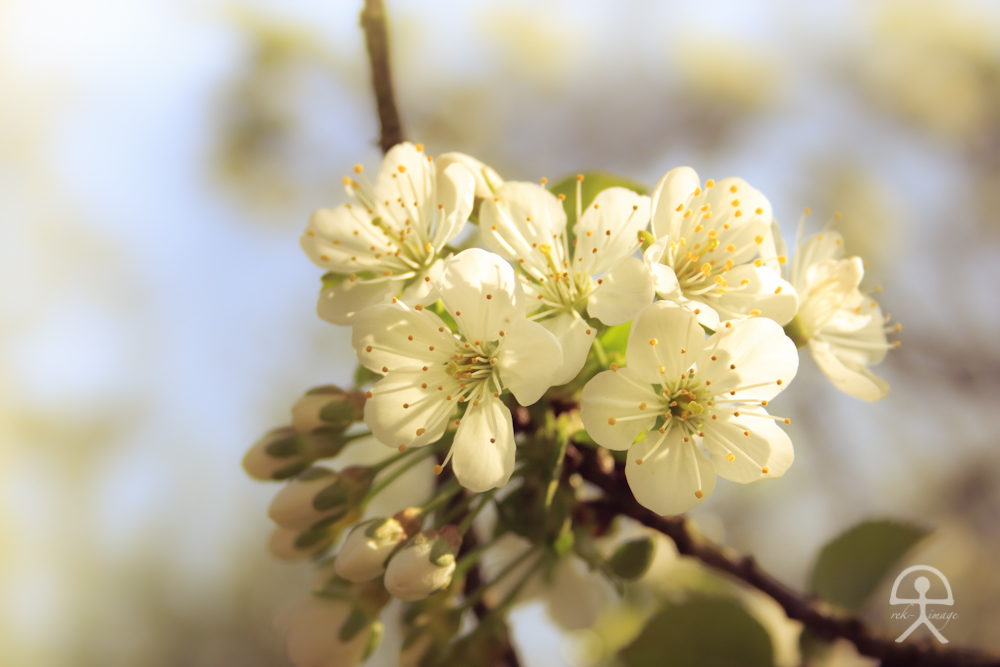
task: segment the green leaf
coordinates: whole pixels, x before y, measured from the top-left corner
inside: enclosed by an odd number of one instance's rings
[[[582,184],[582,209],[588,207],[600,192],[606,189],[614,187],[623,187],[642,195],[646,195],[650,192],[646,186],[633,180],[618,175],[597,171],[586,171],[582,173],[584,177]],[[565,178],[550,186],[550,190],[554,195],[565,194],[563,204],[570,227],[575,223],[575,216],[577,175],[574,174]]]
[[[609,566],[615,574],[625,580],[631,580],[638,579],[646,573],[652,562],[655,555],[655,541],[651,536],[625,542],[619,546],[609,561]]]
[[[679,605],[669,605],[651,618],[635,641],[623,650],[619,657],[625,667],[766,667],[773,664],[773,650],[770,636],[757,620],[736,602],[722,599],[695,598]]]
[[[929,533],[925,529],[892,521],[864,521],[826,544],[821,551],[814,567],[811,582],[811,590],[826,601],[852,611],[860,610],[879,584],[913,545]]]
[[[355,387],[360,388],[374,383],[382,378],[382,375],[375,372],[360,364],[356,369],[354,375],[354,383]]]

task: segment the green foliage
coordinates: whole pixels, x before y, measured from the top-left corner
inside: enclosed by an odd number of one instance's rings
[[[760,623],[739,604],[733,601],[722,599],[695,598],[678,605],[669,605],[652,617],[635,641],[620,653],[621,663],[627,667],[744,667],[769,666],[773,664],[773,649],[770,636]]]
[[[369,386],[383,377],[383,376],[372,371],[366,367],[359,364],[355,371],[353,380],[356,388],[362,388],[366,386]]]
[[[864,521],[831,541],[822,549],[814,567],[811,582],[811,590],[826,601],[855,612],[862,607],[878,585],[908,550],[917,542],[929,533],[925,529],[892,521]]]
[[[625,580],[634,580],[643,576],[649,568],[655,555],[655,540],[651,537],[645,537],[626,542],[620,545],[612,556],[609,562],[610,569],[619,577]]]
[[[581,190],[582,208],[584,209],[591,204],[599,193],[606,189],[614,187],[623,187],[642,195],[647,195],[650,191],[645,185],[624,177],[600,171],[587,171],[582,173],[584,177]],[[576,191],[577,175],[572,175],[564,178],[549,187],[550,191],[555,195],[564,194],[565,198],[563,205],[571,226],[575,221]]]

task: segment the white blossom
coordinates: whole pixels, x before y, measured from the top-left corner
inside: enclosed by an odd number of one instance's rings
[[[359,623],[358,612],[348,600],[311,597],[299,601],[283,611],[275,618],[274,625],[276,629],[285,633],[288,658],[295,667],[352,667],[362,662],[371,645],[375,628],[374,623]]]
[[[313,262],[331,273],[320,296],[317,309],[321,318],[335,324],[347,325],[358,312],[371,305],[388,302],[396,296],[411,304],[434,302],[436,298],[429,279],[440,272],[442,252],[448,242],[461,231],[472,209],[476,184],[474,176],[465,165],[453,160],[443,168],[438,168],[420,146],[407,143],[395,145],[385,156],[374,185],[367,180],[360,165],[355,167],[358,181],[345,176],[346,191],[352,202],[333,209],[319,209],[312,214],[301,240],[302,248]]]
[[[522,406],[536,402],[553,382],[563,356],[558,342],[544,327],[525,318],[525,297],[510,265],[497,256],[484,250],[470,249],[449,258],[435,286],[448,317],[457,325],[455,334],[441,317],[418,305],[412,309],[401,302],[371,308],[358,315],[354,323],[352,343],[361,364],[386,376],[373,385],[364,408],[364,420],[380,443],[393,447],[422,446],[439,440],[451,423],[458,426],[448,458],[459,481],[468,489],[478,492],[505,485],[514,467],[515,447],[511,414],[500,396],[508,388]],[[453,418],[462,403],[467,408],[461,418]]]
[[[446,526],[438,531],[426,531],[418,534],[401,550],[392,557],[386,570],[384,582],[386,589],[394,596],[404,601],[410,602],[424,599],[449,584],[456,567],[456,556],[462,540],[454,526]]]
[[[632,324],[626,351],[627,366],[600,373],[585,385],[581,400],[581,418],[588,433],[599,444],[612,450],[629,450],[625,475],[638,502],[661,515],[680,514],[700,504],[714,490],[716,473],[728,480],[743,483],[780,477],[793,461],[793,447],[788,437],[774,421],[788,421],[768,414],[764,406],[794,378],[799,364],[795,346],[774,321],[762,318],[723,322],[716,333],[707,339],[694,313],[669,301],[659,301],[643,309]]]
[[[785,262],[785,257],[763,256],[754,258],[767,246],[771,230],[772,212],[770,204],[762,194],[739,178],[727,178],[717,182],[708,180],[703,189],[695,171],[688,166],[670,170],[658,183],[652,196],[652,230],[656,240],[644,253],[645,262],[654,279],[657,294],[663,299],[673,301],[690,309],[707,328],[715,330],[720,320],[737,319],[758,315],[772,319],[783,325],[795,315],[797,302],[794,288],[772,268],[774,261]]]
[[[337,575],[344,579],[356,583],[368,581],[382,575],[385,571],[385,563],[396,548],[407,539],[407,532],[402,523],[396,519],[383,517],[358,524],[350,532],[338,552],[334,562],[334,569]]]
[[[625,188],[616,187],[603,190],[583,213],[577,212],[572,249],[567,232],[567,219],[561,202],[545,188],[534,183],[508,182],[497,188],[494,198],[485,200],[480,211],[480,232],[483,245],[521,268],[520,278],[528,299],[528,313],[560,339],[563,350],[563,365],[554,384],[563,384],[573,379],[583,366],[597,331],[583,314],[609,325],[624,324],[653,299],[653,282],[641,259],[632,256],[640,247],[636,233],[649,227],[650,199]],[[578,179],[577,203],[581,201],[580,184]]]
[[[836,387],[845,393],[867,401],[877,401],[889,394],[889,384],[869,371],[868,366],[880,362],[895,343],[887,342],[886,332],[901,330],[901,325],[889,326],[877,302],[859,289],[864,273],[864,262],[858,257],[844,258],[844,243],[839,233],[826,231],[805,241],[797,250],[790,264],[789,279],[798,292],[800,302],[798,312],[786,328],[795,343],[807,345],[814,360]]]

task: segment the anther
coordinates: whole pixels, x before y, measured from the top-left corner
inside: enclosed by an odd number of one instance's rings
[[[609,417],[608,420],[608,424],[614,426],[616,423],[616,419],[613,417]]]
[[[694,493],[695,497],[699,499],[701,499],[703,496],[704,495],[702,491],[700,490],[696,490]]]
[[[371,391],[367,391],[366,394],[365,393],[367,399],[370,399],[374,396],[373,395]]]
[[[652,346],[656,346],[658,342],[659,341],[655,338],[651,338],[650,340],[649,338],[649,344]]]

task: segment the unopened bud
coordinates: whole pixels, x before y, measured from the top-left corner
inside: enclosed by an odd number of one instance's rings
[[[425,531],[415,536],[410,543],[392,557],[387,568],[384,581],[386,589],[394,596],[402,600],[411,602],[423,599],[448,585],[456,568],[455,558],[461,544],[462,539],[455,526],[449,525],[437,531]]]
[[[288,561],[296,561],[305,560],[323,551],[331,545],[339,531],[326,527],[315,528],[304,531],[299,531],[279,526],[272,532],[268,546],[272,554],[280,559]]]
[[[313,597],[301,602],[280,614],[275,620],[275,628],[286,633],[287,654],[290,660],[296,667],[313,667],[317,665],[336,665],[340,667],[353,667],[366,659],[377,645],[381,634],[381,623],[369,617],[348,600],[338,599],[326,599]]]
[[[494,192],[504,181],[494,170],[475,158],[465,154],[456,152],[440,154],[435,161],[439,175],[452,164],[459,163],[466,167],[472,174],[475,180],[475,187],[474,196],[478,199],[492,197]]]
[[[434,609],[423,611],[420,615],[421,622],[406,633],[399,654],[399,667],[418,667],[422,664],[443,664],[444,653],[448,650],[450,641],[456,636],[461,628],[462,610],[454,608],[450,609]]]
[[[289,481],[283,489],[277,493],[268,509],[268,516],[280,526],[294,530],[302,531],[314,526],[321,521],[333,517],[335,521],[347,513],[350,506],[346,503],[319,511],[314,505],[314,499],[321,492],[337,483],[339,476],[336,472],[324,467],[317,466],[309,469]]]
[[[315,510],[322,513],[332,511],[358,509],[363,498],[371,488],[375,473],[368,466],[350,466],[341,471],[335,482],[327,486],[314,495],[312,499],[312,505]]]
[[[385,563],[396,548],[407,539],[406,531],[397,519],[383,517],[359,524],[352,529],[336,556],[334,567],[336,574],[349,581],[359,583],[371,580],[385,573]]]
[[[363,416],[363,402],[357,392],[347,392],[335,386],[330,385],[313,388],[296,402],[292,409],[292,423],[297,432],[309,434],[319,431],[337,433],[344,431],[355,421],[360,420]]]
[[[304,446],[293,427],[282,427],[271,431],[253,445],[243,458],[243,467],[251,477],[262,480],[280,480],[289,478],[301,472],[310,465],[312,459],[304,455]]]

